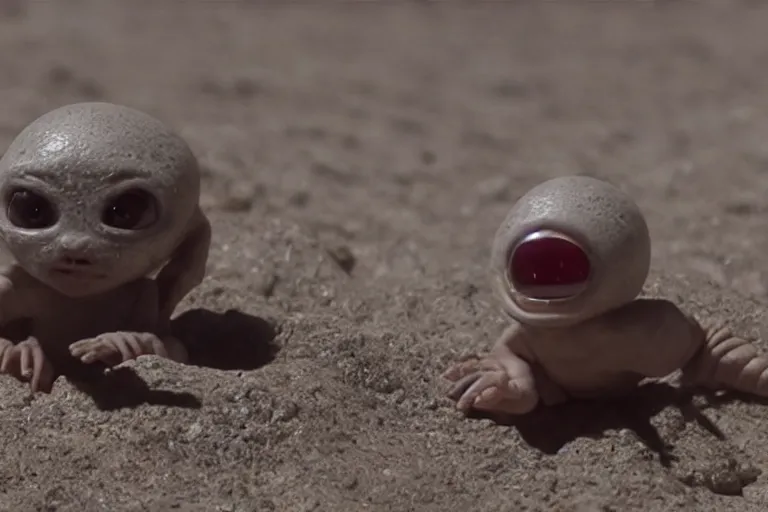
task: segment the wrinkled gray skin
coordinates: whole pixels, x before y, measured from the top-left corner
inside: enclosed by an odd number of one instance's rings
[[[152,117],[132,109],[101,103],[86,103],[66,106],[47,113],[25,128],[13,142],[0,160],[0,201],[15,187],[31,188],[57,205],[60,221],[49,229],[21,230],[9,222],[6,208],[0,208],[0,235],[17,262],[34,277],[69,296],[81,296],[102,292],[149,274],[165,262],[186,234],[198,208],[200,180],[197,162],[185,142]],[[106,226],[99,221],[106,202],[120,192],[133,187],[141,187],[153,192],[160,203],[160,220],[146,230],[122,231]],[[89,272],[100,277],[91,279],[62,275],[52,270],[60,265],[67,266],[70,259],[90,260]]]
[[[200,191],[200,175],[197,161],[185,141],[158,120],[132,108],[106,103],[80,103],[62,107],[45,114],[26,127],[12,143],[0,160],[0,238],[15,263],[2,274],[11,282],[0,289],[6,296],[14,290],[29,289],[31,281],[40,286],[39,299],[52,305],[57,301],[76,312],[98,303],[100,298],[116,307],[123,301],[131,307],[150,296],[152,322],[144,318],[123,322],[122,327],[134,324],[163,333],[178,302],[203,279],[210,241],[210,225],[198,206]],[[142,189],[154,196],[156,208],[148,211],[140,229],[119,229],[103,222],[103,216],[113,200],[125,191]],[[31,191],[47,200],[56,212],[56,222],[40,229],[17,226],[9,216],[9,201],[19,189]],[[120,362],[141,352],[170,354],[155,342],[127,342],[105,332],[106,338],[90,344],[95,348],[89,353],[73,350],[73,354],[88,362],[98,359]],[[16,351],[6,350],[2,371],[15,374],[13,358],[22,358],[17,344]],[[65,325],[59,330],[63,333],[90,332],[85,326]],[[149,288],[134,284],[159,271]],[[40,322],[66,322],[66,318],[32,318]],[[0,309],[0,323],[10,322],[9,312]],[[38,326],[40,332],[56,331],[55,325]],[[93,322],[102,328],[109,332],[109,322]],[[64,336],[60,343],[77,342]],[[0,297],[0,305],[13,303]],[[23,316],[23,311],[16,311],[13,316]],[[125,352],[126,343],[134,349]]]
[[[636,298],[641,291],[650,269],[651,245],[649,231],[644,217],[632,198],[608,183],[585,176],[567,176],[546,181],[531,189],[516,202],[497,231],[493,242],[490,265],[491,285],[505,312],[513,318],[525,324],[555,327],[573,325],[629,302]],[[589,254],[592,272],[587,289],[577,296],[563,300],[542,301],[530,299],[515,290],[507,275],[510,252],[520,240],[530,233],[546,229],[556,231],[573,238]]]
[[[630,197],[606,182],[583,176],[554,178],[535,187],[517,201],[495,235],[490,266],[492,288],[510,319],[510,326],[501,334],[488,355],[457,363],[442,375],[453,383],[448,395],[457,402],[457,408],[466,413],[474,409],[497,414],[526,414],[539,404],[554,405],[573,397],[581,399],[620,394],[637,385],[644,378],[661,378],[680,368],[685,383],[714,388],[728,388],[768,397],[768,359],[758,353],[754,345],[732,335],[725,325],[705,327],[668,300],[638,298],[650,267],[650,237],[644,217]],[[576,242],[592,262],[588,281],[575,287],[557,284],[559,292],[548,295],[519,288],[509,274],[510,258],[521,239],[543,230]]]

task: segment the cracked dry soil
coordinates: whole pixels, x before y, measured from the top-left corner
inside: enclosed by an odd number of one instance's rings
[[[487,348],[505,324],[486,286],[485,266],[493,233],[512,202],[538,181],[569,173],[586,173],[612,181],[633,194],[647,216],[655,245],[647,294],[668,296],[697,314],[729,318],[740,335],[765,338],[768,273],[765,198],[768,192],[768,95],[764,35],[768,8],[759,2],[697,3],[678,2],[533,4],[351,3],[307,2],[290,7],[254,2],[132,2],[65,0],[59,2],[0,2],[0,144],[5,145],[33,118],[64,103],[97,99],[137,106],[169,122],[188,139],[205,169],[203,205],[214,223],[214,243],[207,280],[181,305],[176,326],[193,348],[195,366],[181,366],[150,357],[124,366],[97,385],[76,387],[62,377],[51,394],[34,397],[12,380],[0,379],[0,510],[7,511],[517,511],[759,511],[768,508],[768,407],[727,396],[685,398],[663,386],[647,387],[616,403],[571,404],[507,425],[460,417],[444,397],[439,374],[454,358]]]

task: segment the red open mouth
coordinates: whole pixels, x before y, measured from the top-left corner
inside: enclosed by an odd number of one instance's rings
[[[518,292],[532,299],[561,299],[573,297],[585,289],[590,275],[591,268],[589,256],[583,248],[567,236],[555,232],[543,231],[528,235],[513,251],[509,259],[508,274],[511,282]]]

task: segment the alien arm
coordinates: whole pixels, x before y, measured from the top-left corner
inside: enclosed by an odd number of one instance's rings
[[[768,396],[768,357],[760,353],[755,345],[744,339],[734,335],[724,323],[702,324],[691,315],[685,313],[669,301],[653,301],[653,308],[639,309],[635,317],[635,327],[638,334],[654,325],[659,325],[644,339],[637,335],[632,340],[637,349],[636,365],[648,377],[661,377],[677,369],[682,369],[682,384],[695,385],[716,389],[731,389],[763,397]]]
[[[501,364],[506,370],[510,377],[518,378],[527,382],[533,380],[533,376],[531,367],[527,361],[518,355],[521,347],[524,336],[518,324],[514,324],[505,329],[494,344],[490,351],[489,356]]]
[[[18,266],[12,265],[0,270],[0,324],[6,331],[0,339],[0,374],[8,374],[23,382],[28,382],[33,393],[39,391],[50,392],[56,377],[55,372],[37,339],[29,333],[24,334],[27,338],[17,343],[8,338],[9,334],[7,330],[12,322],[25,318],[34,317],[33,302],[42,302],[40,295],[40,283],[32,278]]]
[[[14,301],[15,291],[14,285],[10,278],[8,269],[5,269],[0,275],[0,326],[5,326],[19,315],[18,306],[18,302]],[[10,340],[6,338],[7,333],[0,337],[0,373],[7,373],[9,364],[3,362],[7,358],[6,353],[12,350],[14,344]]]
[[[6,324],[14,319],[18,314],[16,304],[14,300],[14,286],[11,280],[6,275],[0,275],[0,325]]]
[[[159,307],[160,317],[170,318],[179,302],[194,288],[201,283],[205,275],[207,262],[212,235],[210,222],[198,206],[191,223],[191,228],[185,237],[156,277],[159,291]]]
[[[111,366],[145,355],[155,355],[183,363],[188,360],[188,354],[182,343],[176,338],[170,335],[170,323],[167,317],[159,317],[157,284],[151,280],[146,280],[133,305],[132,330],[108,332],[93,338],[78,341],[70,345],[69,350],[72,355],[87,364],[99,361]]]
[[[526,412],[535,408],[541,397],[537,389],[540,384],[549,384],[548,378],[545,383],[539,382],[543,376],[536,375],[533,367],[529,361],[522,357],[524,353],[525,335],[517,323],[507,328],[500,336],[492,348],[490,354],[505,369],[509,379],[509,386],[516,389],[520,396],[518,400],[519,406]]]
[[[40,287],[44,285],[37,282],[22,269],[15,264],[4,267],[0,271],[0,326],[6,325],[11,322],[25,317],[32,316],[33,312],[31,310],[32,304],[35,300],[35,296],[39,295]]]
[[[475,409],[493,413],[510,414],[524,414],[534,409],[540,400],[531,365],[514,351],[521,344],[523,334],[517,324],[505,329],[486,358],[459,363],[445,373],[445,377],[455,382],[449,392],[449,397],[457,401],[457,407],[465,412]]]
[[[693,317],[689,316],[691,322],[699,325],[705,341],[700,349],[683,368],[683,376],[682,380],[683,384],[700,386],[712,389],[730,389],[762,397],[768,397],[768,356],[760,351],[754,343],[733,334],[726,322],[708,320],[701,324]]]
[[[606,314],[604,326],[611,331],[611,337],[618,342],[615,353],[617,366],[647,377],[657,378],[664,377],[685,366],[704,344],[704,334],[699,324],[670,301],[657,299],[639,299],[616,312]]]

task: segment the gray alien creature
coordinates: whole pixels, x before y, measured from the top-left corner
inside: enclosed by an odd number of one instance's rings
[[[0,272],[0,328],[24,319],[30,326],[26,338],[14,343],[6,336],[0,339],[0,371],[29,383],[33,391],[50,391],[56,376],[46,354],[61,352],[87,363],[98,361],[110,366],[150,353],[184,362],[187,356],[184,346],[170,334],[170,317],[180,301],[204,279],[211,236],[211,225],[199,207],[200,177],[198,162],[185,141],[156,118],[126,106],[95,102],[67,105],[46,113],[23,129],[0,159],[0,241],[10,261]]]
[[[530,413],[538,404],[554,405],[572,397],[586,399],[622,394],[646,378],[662,378],[681,368],[683,383],[714,389],[730,389],[768,397],[768,358],[760,355],[753,344],[732,335],[726,325],[704,326],[667,299],[638,298],[649,271],[651,255],[650,235],[644,216],[632,198],[607,182],[584,176],[568,176],[548,180],[531,189],[516,202],[495,235],[490,262],[491,287],[511,322],[487,355],[454,364],[442,375],[453,383],[447,395],[456,401],[458,410],[516,415]]]

